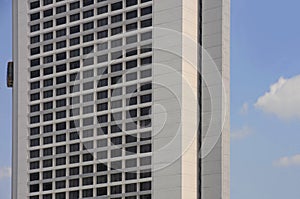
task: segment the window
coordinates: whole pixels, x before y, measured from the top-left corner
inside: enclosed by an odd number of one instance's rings
[[[91,34],[83,36],[83,42],[86,43],[84,42],[89,42],[94,40],[94,34]]]
[[[66,47],[66,41],[62,41],[60,42],[56,42],[56,49],[60,49]]]
[[[101,31],[97,33],[97,39],[100,39],[108,37],[108,31],[106,30],[102,31]]]
[[[122,17],[123,19],[122,14],[120,14],[118,15],[112,16],[111,19],[111,23],[116,23],[122,21]]]
[[[70,22],[71,22],[75,21],[80,20],[80,14],[79,13],[77,14],[70,15]]]
[[[126,18],[127,20],[130,19],[138,17],[137,16],[137,12],[135,9],[134,11],[128,12],[126,14]]]
[[[83,186],[92,185],[93,183],[93,177],[86,177],[88,178],[83,178],[82,181]]]
[[[30,140],[30,147],[39,146],[40,144],[40,139],[38,138],[36,139],[34,139]]]
[[[79,167],[74,167],[69,169],[69,174],[72,175],[79,175]]]
[[[57,144],[58,142],[62,142],[66,141],[66,135],[64,134],[62,135],[56,135],[56,140]]]
[[[108,18],[104,18],[97,21],[97,26],[100,27],[107,25],[108,25]]]
[[[137,0],[126,0],[126,7],[131,7],[129,6],[137,5]]]
[[[97,176],[97,184],[100,184],[107,183],[107,175],[103,175],[101,176]],[[99,194],[96,195],[99,196]],[[105,189],[106,191],[106,186]],[[98,191],[97,192],[98,194]]]
[[[62,154],[66,153],[66,146],[60,146],[56,147],[56,154]]]
[[[56,37],[59,37],[67,35],[66,34],[66,29],[60,29],[62,30],[57,30],[56,33]]]
[[[111,182],[115,182],[122,181],[122,173],[119,173],[115,174],[111,174]]]
[[[52,148],[45,148],[47,149],[43,149],[43,155],[45,156],[49,156],[53,155],[52,150]]]
[[[108,12],[108,6],[103,6],[101,7],[100,7],[97,9],[97,13],[98,15],[103,14]]]
[[[80,26],[78,25],[76,26],[70,27],[70,34],[72,34],[80,32]]]
[[[150,7],[142,8],[141,11],[141,16],[151,14],[152,12],[152,6],[148,6]]]
[[[35,47],[37,48],[32,48],[30,52],[31,55],[35,55],[40,53],[40,47]]]
[[[78,0],[77,2],[71,3],[70,4],[70,10],[72,10],[76,9],[80,7],[80,3]]]
[[[53,3],[53,0],[43,0],[43,5],[45,6]]]
[[[113,11],[117,10],[122,9],[122,5],[123,6],[121,1],[113,4],[111,4],[111,11]]]
[[[40,178],[40,174],[38,173],[31,173],[30,176],[30,181],[33,181],[41,179]]]
[[[79,179],[71,179],[73,180],[69,180],[69,187],[78,187],[79,185]],[[77,197],[76,199],[78,199]]]
[[[51,179],[52,177],[52,171],[44,171],[43,174],[43,179]]]
[[[47,9],[49,10],[45,10],[43,13],[43,16],[46,17],[52,16],[53,14],[53,9]]]
[[[94,4],[94,0],[84,0],[83,2],[83,6],[88,6]]]
[[[57,73],[61,72],[66,71],[66,64],[61,64],[56,66],[56,71]]]
[[[40,59],[35,59],[31,60],[31,67],[32,67],[40,65]]]
[[[46,144],[50,144],[53,143],[53,139],[52,136],[50,137],[45,137],[43,138],[43,142],[46,146]]]
[[[56,25],[58,26],[59,25],[66,24],[66,17],[64,17],[56,19]]]
[[[46,29],[52,27],[53,27],[53,21],[48,21],[43,23],[43,28]]]
[[[40,2],[38,1],[34,1],[36,2],[31,2],[30,5],[30,9],[34,9],[40,7]]]
[[[38,81],[36,82],[34,82],[30,84],[30,89],[32,90],[40,88],[40,82]]]
[[[135,23],[137,22],[126,25],[126,31],[130,31],[137,30],[137,23]]]
[[[144,191],[151,190],[151,182],[144,182],[140,183],[140,191]]]
[[[31,44],[38,43],[40,42],[40,35],[36,35],[38,36],[34,36],[30,38]]]
[[[94,28],[94,22],[91,22],[83,24],[83,29],[84,31],[89,30]]]
[[[85,198],[89,197],[93,197],[93,189],[88,189],[86,190],[82,190],[82,197]]]
[[[33,32],[41,30],[40,29],[40,24],[38,24],[30,26],[30,31]]]
[[[113,28],[112,27],[111,32],[112,37],[114,35],[121,34],[122,32],[122,27],[118,27],[117,28]]]
[[[148,19],[148,20],[141,21],[141,28],[144,28],[152,26],[152,19]]]
[[[137,185],[135,184],[127,184],[126,183],[125,188],[126,193],[132,192],[136,192],[137,190]]]
[[[47,44],[49,45],[44,45],[43,47],[43,51],[46,52],[54,50],[53,49],[53,44]]]
[[[116,185],[118,186],[111,186],[110,188],[111,190],[110,189],[111,194],[118,194],[122,193],[122,186],[120,185]]]
[[[57,14],[61,13],[66,12],[66,5],[62,5],[64,6],[60,6],[56,8],[56,14]]]
[[[57,189],[61,189],[66,187],[66,182],[64,181],[59,181],[55,182],[55,188]]]
[[[87,18],[94,16],[94,10],[91,10],[83,12],[83,17],[84,19]]]
[[[126,172],[125,176],[126,180],[138,179],[137,178],[137,174],[133,172]]]
[[[56,166],[63,165],[67,164],[66,163],[66,158],[64,157],[62,158],[56,158]]]
[[[35,161],[37,162],[30,162],[30,168],[31,170],[36,169],[40,168],[39,167],[39,161]]]
[[[40,13],[39,12],[37,13],[31,14],[30,16],[30,20],[33,21],[40,19]]]

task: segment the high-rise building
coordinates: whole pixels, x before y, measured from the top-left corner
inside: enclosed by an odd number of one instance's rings
[[[13,87],[13,158],[12,199],[67,199],[90,198],[128,199],[229,199],[229,99],[230,63],[229,59],[230,29],[230,0],[13,0],[13,63],[9,64],[8,85]]]

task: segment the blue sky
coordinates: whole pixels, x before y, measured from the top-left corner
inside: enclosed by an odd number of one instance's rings
[[[284,198],[293,199],[300,199],[300,155],[300,141],[299,104],[300,98],[299,94],[300,83],[298,75],[300,74],[300,58],[299,54],[300,38],[300,28],[299,24],[300,14],[299,10],[300,0],[287,0],[283,1],[275,0],[232,0],[231,61],[231,124],[232,128],[231,163],[231,185],[232,199],[280,199]],[[10,181],[5,168],[9,168],[11,164],[11,91],[5,87],[6,64],[11,58],[11,0],[0,0],[0,44],[0,122],[1,127],[0,152],[0,199],[10,199]],[[272,92],[269,92],[271,84],[273,87]],[[285,78],[278,83],[280,77]]]

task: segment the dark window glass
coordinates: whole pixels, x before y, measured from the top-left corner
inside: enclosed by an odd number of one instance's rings
[[[66,17],[64,17],[56,19],[56,25],[58,26],[59,25],[66,24]]]
[[[100,187],[102,188],[97,188],[97,196],[106,196],[107,194],[107,187]]]
[[[133,5],[137,5],[137,0],[126,0],[126,7],[133,6]]]
[[[122,32],[122,27],[118,27],[116,28],[112,28],[111,30],[111,34],[112,36],[117,34],[121,34]]]
[[[80,26],[78,25],[76,26],[70,27],[70,34],[72,34],[80,32]]]
[[[79,13],[77,14],[70,15],[70,22],[71,22],[75,21],[80,20],[80,14]]]
[[[118,186],[111,186],[110,189],[111,194],[118,194],[122,193],[122,186],[120,185],[116,185]]]
[[[152,26],[152,19],[148,19],[148,20],[141,21],[141,28],[144,28]]]
[[[141,16],[149,14],[153,13],[152,12],[152,6],[148,6],[150,7],[142,8],[141,11]]]
[[[128,12],[126,14],[126,19],[130,19],[138,17],[137,16],[137,12],[135,9],[134,11]]]
[[[35,47],[37,48],[32,48],[30,51],[31,56],[32,55],[35,55],[40,53],[40,47]]]
[[[52,27],[53,27],[53,21],[48,21],[43,23],[43,28],[46,29]]]
[[[66,12],[66,5],[62,5],[64,6],[60,6],[56,8],[56,14],[57,14],[61,13]]]
[[[108,31],[106,30],[102,31],[101,31],[97,33],[97,38],[100,39],[108,37]]]
[[[33,21],[40,19],[40,13],[39,12],[37,13],[31,14],[30,16],[30,20]]]
[[[33,32],[41,30],[40,29],[40,24],[38,24],[30,26],[30,31]]]
[[[44,110],[48,110],[53,108],[53,103],[52,102],[48,102],[43,104],[43,108]]]
[[[57,30],[56,33],[56,37],[59,37],[67,35],[66,34],[66,29],[60,29],[62,30]]]
[[[31,2],[30,5],[30,9],[34,9],[40,7],[40,2],[38,1],[34,1],[36,2]]]
[[[112,16],[111,19],[111,23],[116,23],[122,21],[122,17],[123,19],[122,14],[117,14],[119,15]]]
[[[66,141],[66,135],[64,134],[62,135],[56,135],[56,142],[62,142]]]
[[[52,16],[53,14],[53,9],[47,9],[49,10],[45,10],[43,13],[43,16],[46,17]]]
[[[78,0],[77,2],[71,3],[70,4],[70,10],[72,10],[76,9],[80,7],[80,3]]]
[[[137,30],[137,23],[135,23],[137,22],[126,25],[126,31],[130,31]]]
[[[38,43],[40,42],[40,35],[36,35],[38,36],[34,36],[30,38],[31,44]]]
[[[88,6],[94,4],[94,0],[84,0],[83,2],[83,6]]]
[[[117,10],[122,9],[123,3],[122,5],[122,1],[119,2],[111,4],[111,11],[113,11]]]
[[[40,59],[38,58],[39,59],[35,59],[30,61],[31,67],[37,66],[40,65]]]
[[[32,90],[40,88],[40,82],[38,81],[36,82],[34,82],[30,84],[30,89]]]
[[[97,9],[97,13],[98,15],[103,14],[108,12],[108,6],[103,6],[101,7],[100,7]]]
[[[103,26],[108,25],[108,18],[103,18],[105,19],[101,19],[97,21],[97,26],[99,27]]]
[[[35,78],[40,76],[40,70],[35,70],[37,71],[31,71],[30,76],[30,78]]]
[[[84,19],[87,18],[94,16],[94,10],[91,10],[83,12],[83,17]]]
[[[45,6],[53,3],[53,0],[43,0],[43,5]]]
[[[47,44],[49,45],[44,45],[43,47],[43,51],[46,52],[54,50],[53,49],[53,44]]]
[[[91,22],[83,24],[83,29],[84,31],[89,30],[94,28],[94,22]]]

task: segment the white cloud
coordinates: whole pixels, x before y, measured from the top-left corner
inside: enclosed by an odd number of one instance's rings
[[[247,137],[252,134],[253,134],[253,132],[251,128],[247,126],[242,127],[241,129],[233,130],[231,133],[231,138],[234,139],[242,139]]]
[[[241,114],[246,115],[248,113],[249,109],[249,105],[246,101],[242,106],[241,110],[240,111]]]
[[[4,167],[0,168],[0,180],[6,178],[10,178],[11,176],[11,168],[7,167]]]
[[[270,86],[270,91],[267,92],[256,101],[255,107],[260,109],[268,113],[274,114],[278,117],[282,119],[287,119],[298,118],[300,119],[300,82],[300,75],[290,78],[291,79],[286,79],[282,77],[278,80],[278,82]]]
[[[296,155],[288,157],[288,156],[280,158],[281,159],[277,160],[274,162],[274,166],[281,167],[299,166],[300,166],[300,154],[299,154],[297,155]]]

